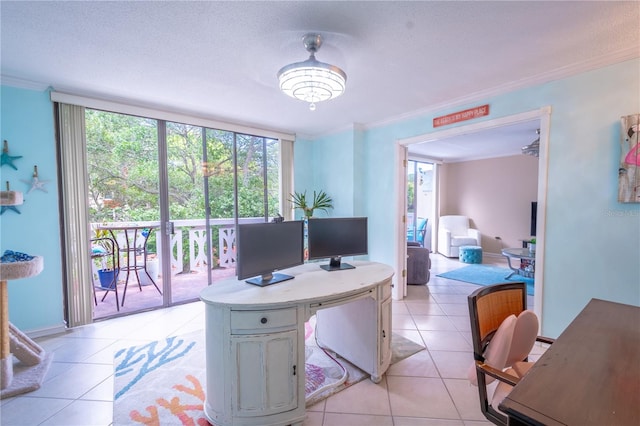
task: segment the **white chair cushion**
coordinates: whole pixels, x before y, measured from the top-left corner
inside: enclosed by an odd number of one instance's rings
[[[451,246],[456,246],[458,247],[468,245],[474,245],[474,246],[478,244],[478,241],[474,238],[467,237],[463,237],[459,236],[461,237],[452,237],[451,240]]]
[[[502,370],[505,368],[511,345],[517,319],[516,315],[509,315],[501,324],[495,333],[488,346],[484,354],[485,363],[496,369]],[[468,379],[473,385],[477,386],[477,375],[474,361],[468,373]],[[496,379],[490,376],[486,376],[486,384],[492,383]]]
[[[526,310],[519,314],[516,322],[512,340],[511,348],[505,365],[509,367],[517,362],[522,361],[529,355],[535,343],[539,327],[538,319],[534,312]]]
[[[467,235],[467,230],[469,227],[469,220],[467,216],[458,215],[440,216],[440,227],[449,230],[453,236]]]

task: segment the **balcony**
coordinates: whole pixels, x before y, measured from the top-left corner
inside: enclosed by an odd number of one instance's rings
[[[108,256],[96,256],[92,264],[93,285],[95,293],[94,319],[99,319],[163,307],[163,296],[159,292],[168,293],[170,304],[184,302],[198,299],[200,291],[209,284],[209,270],[212,284],[216,282],[235,275],[236,254],[235,231],[235,222],[232,218],[209,219],[212,253],[212,260],[208,262],[205,247],[207,222],[203,219],[173,220],[173,233],[169,238],[170,248],[168,258],[163,258],[162,241],[160,237],[160,221],[91,223],[92,234],[114,238],[116,242],[116,257],[121,269],[117,278],[117,293],[120,306],[116,306],[116,291],[107,291],[101,286],[98,276],[98,270],[108,268]],[[166,288],[162,273],[164,264],[169,263],[171,273],[170,286]],[[128,284],[125,295],[126,265],[132,266],[134,263],[140,267],[137,272],[140,280],[140,286],[134,269],[129,272]],[[240,218],[239,223],[257,223],[264,222],[264,218]],[[158,289],[153,285],[143,266],[156,284]]]

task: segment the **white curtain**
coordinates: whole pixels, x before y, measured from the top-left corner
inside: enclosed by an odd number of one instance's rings
[[[58,147],[60,158],[61,192],[63,211],[63,253],[65,260],[64,265],[68,315],[68,327],[75,327],[93,322],[93,285],[92,281],[88,222],[89,218],[87,201],[88,186],[85,126],[85,107],[57,103],[59,132]]]
[[[293,220],[294,216],[293,206],[289,200],[294,188],[294,142],[291,140],[280,139],[280,186],[281,199],[280,204],[280,210],[285,220]]]

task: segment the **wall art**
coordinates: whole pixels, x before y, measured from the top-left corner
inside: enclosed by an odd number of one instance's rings
[[[621,143],[620,162],[618,172],[618,201],[622,203],[640,203],[640,156],[639,133],[640,114],[636,114],[621,117]]]

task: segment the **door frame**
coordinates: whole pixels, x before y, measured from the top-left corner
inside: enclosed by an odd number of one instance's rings
[[[402,139],[396,140],[396,150],[399,161],[395,166],[399,176],[405,171],[404,179],[399,179],[397,211],[397,217],[405,219],[407,214],[406,195],[406,160],[408,156],[408,146],[418,143],[426,143],[449,137],[474,133],[484,130],[538,119],[540,123],[540,145],[538,169],[538,188],[537,192],[538,202],[537,230],[536,243],[536,274],[534,284],[534,309],[539,318],[543,318],[543,305],[545,244],[546,216],[546,204],[548,189],[548,161],[550,122],[552,109],[550,105],[541,108],[525,112],[443,130],[436,131]],[[406,237],[404,232],[398,232],[396,241],[398,249],[396,256],[396,265],[398,265],[398,271],[406,271]],[[406,273],[400,273],[395,297],[399,300],[407,293]],[[437,233],[438,219],[436,214],[432,228],[433,232]],[[401,219],[398,229],[406,223]],[[436,246],[433,252],[437,252]]]

